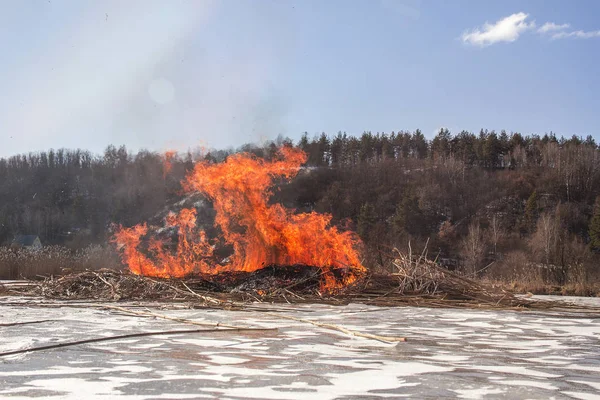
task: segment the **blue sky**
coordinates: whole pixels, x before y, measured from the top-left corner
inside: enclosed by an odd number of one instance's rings
[[[0,46],[3,56],[0,65],[0,156],[59,147],[84,148],[100,153],[108,144],[155,150],[237,146],[248,141],[258,142],[282,134],[297,140],[301,133],[383,131],[420,128],[429,138],[442,126],[454,132],[465,129],[477,132],[481,128],[543,134],[552,131],[568,136],[590,134],[600,140],[600,76],[597,72],[600,59],[600,2],[580,0],[575,2],[543,0],[517,1],[336,0],[320,1],[249,0],[203,1],[0,0]]]

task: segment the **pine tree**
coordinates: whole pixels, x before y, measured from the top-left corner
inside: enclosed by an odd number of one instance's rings
[[[428,152],[428,145],[427,141],[425,137],[419,129],[417,129],[414,134],[412,140],[413,140],[413,144],[417,158],[422,159],[427,158]]]
[[[483,155],[484,159],[484,165],[489,168],[494,168],[498,166],[498,162],[501,151],[501,145],[495,132],[492,132],[486,136],[485,141],[482,146]]]
[[[435,158],[444,158],[450,155],[450,144],[452,140],[452,136],[449,130],[445,128],[440,128],[440,130],[436,136],[431,143],[431,156]]]
[[[373,227],[377,221],[377,215],[375,209],[372,204],[368,202],[362,205],[357,219],[357,229],[358,233],[363,239],[367,239],[367,238]]]
[[[318,155],[317,166],[329,166],[331,158],[330,155],[330,149],[331,143],[329,139],[325,133],[322,133],[319,138],[317,144],[318,142]]]
[[[298,147],[302,150],[307,153],[309,153],[310,149],[310,143],[308,137],[308,133],[306,132],[305,131],[302,135],[300,140],[298,144]]]
[[[593,215],[589,226],[590,246],[592,250],[596,251],[600,251],[600,196],[598,196],[595,203]]]
[[[393,218],[393,224],[396,235],[405,232],[412,235],[419,235],[422,233],[424,225],[424,216],[422,211],[419,206],[419,201],[417,196],[408,190],[404,195],[400,203],[397,208]]]

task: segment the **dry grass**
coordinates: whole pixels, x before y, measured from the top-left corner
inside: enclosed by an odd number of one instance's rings
[[[488,285],[505,289],[518,294],[554,295],[573,296],[600,297],[600,283],[587,283],[583,284],[579,283],[569,283],[562,285],[548,284],[541,281],[508,281],[490,280],[488,279],[484,281]]]
[[[516,293],[525,294],[529,293],[534,294],[592,296],[600,296],[600,278],[597,271],[581,263],[575,262],[563,268],[547,268],[543,265],[529,262],[527,253],[517,251],[508,254],[504,259],[494,264],[486,273],[482,279],[486,284],[506,289]]]
[[[91,246],[75,251],[59,246],[48,246],[36,251],[24,249],[14,249],[7,247],[0,247],[0,279],[35,279],[39,277],[67,274],[73,272],[80,272],[86,270],[97,270],[103,268],[109,268],[118,269],[122,268],[116,252],[112,247]]]

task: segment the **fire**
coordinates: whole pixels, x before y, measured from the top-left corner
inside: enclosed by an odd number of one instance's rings
[[[170,151],[165,152],[164,156],[163,165],[163,178],[165,179],[167,174],[171,171],[172,167],[172,161],[175,157],[177,153],[175,152],[177,151],[168,150]]]
[[[331,224],[331,214],[307,213],[298,213],[279,204],[269,204],[275,180],[289,181],[298,174],[300,167],[306,160],[306,154],[300,150],[287,147],[279,149],[278,159],[269,161],[243,153],[230,156],[223,163],[197,162],[193,170],[182,183],[185,193],[201,193],[212,201],[216,213],[215,224],[222,232],[221,240],[233,247],[233,253],[226,261],[217,259],[213,252],[220,238],[209,239],[204,231],[197,228],[196,209],[184,209],[167,217],[167,225],[177,229],[178,240],[176,249],[169,249],[165,242],[155,239],[148,239],[146,255],[142,254],[143,238],[149,232],[145,224],[119,229],[113,240],[123,248],[122,259],[133,273],[159,277],[183,277],[194,273],[213,274],[229,271],[242,271],[251,272],[269,265],[287,265],[302,264],[322,268],[322,289],[330,291],[353,282],[366,271],[359,259],[358,248],[361,242],[353,232],[339,230]]]

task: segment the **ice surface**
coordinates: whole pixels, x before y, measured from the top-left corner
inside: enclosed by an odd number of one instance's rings
[[[585,399],[600,398],[600,313],[552,312],[486,311],[454,309],[402,308],[379,308],[362,305],[339,306],[319,305],[279,305],[280,313],[335,324],[373,334],[408,337],[407,343],[387,344],[343,334],[297,321],[283,320],[265,312],[175,309],[153,312],[200,321],[259,327],[277,327],[278,331],[230,332],[142,337],[67,347],[0,358],[0,398],[111,399],[117,397],[132,399],[191,398],[229,399],[256,399],[447,398],[483,399],[494,398],[574,398]],[[41,307],[42,300],[0,297],[0,323],[45,319],[52,320],[41,324],[0,327],[0,352],[89,338],[148,331],[184,329],[188,326],[171,321],[129,316],[96,308],[72,307],[67,303],[53,303],[54,307]],[[600,307],[600,299],[567,299],[573,303]]]

